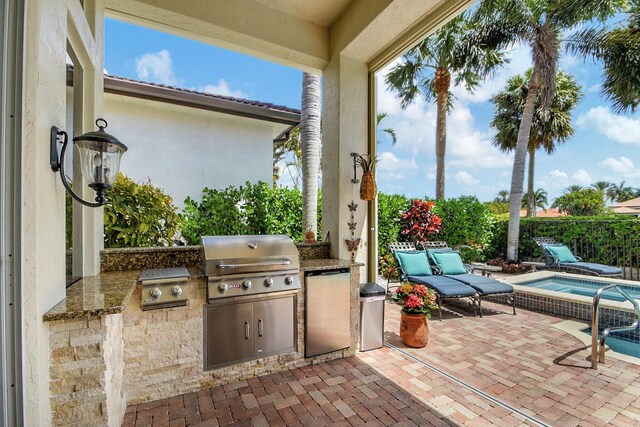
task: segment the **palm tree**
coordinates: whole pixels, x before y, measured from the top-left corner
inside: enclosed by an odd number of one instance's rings
[[[612,183],[607,191],[607,195],[611,200],[612,202],[619,203],[632,199],[637,197],[638,190],[631,187],[625,186],[625,181],[623,181],[618,185]]]
[[[533,213],[530,217],[536,217],[536,209],[538,208],[542,209],[546,211],[546,208],[548,204],[548,194],[544,189],[540,188],[535,190],[533,194],[534,206]],[[528,192],[523,195],[521,207],[524,208],[529,206],[529,201]]]
[[[387,134],[391,139],[392,144],[394,147],[397,141],[397,136],[395,130],[392,128],[385,128],[381,129],[381,131]],[[377,113],[376,118],[376,127],[380,127],[379,126],[382,120],[388,117],[388,113],[384,112],[380,113]],[[377,141],[380,142],[380,140]]]
[[[302,159],[302,185],[303,211],[302,232],[312,231],[317,236],[317,213],[318,187],[320,163],[321,138],[320,123],[321,119],[320,102],[320,76],[303,72],[302,89],[300,135]]]
[[[497,193],[497,197],[493,200],[496,202],[503,203],[508,203],[509,201],[509,191],[507,190],[501,190]]]
[[[571,113],[582,96],[582,92],[580,87],[572,76],[559,70],[556,76],[556,81],[554,94],[550,109],[543,108],[539,98],[537,101],[528,143],[529,164],[528,185],[526,193],[528,197],[526,205],[527,216],[535,216],[534,168],[536,150],[542,148],[549,154],[553,154],[557,143],[565,143],[573,134],[574,130],[571,124]],[[524,76],[515,76],[509,79],[504,90],[497,94],[493,99],[495,106],[495,116],[490,124],[498,130],[492,142],[502,150],[508,152],[516,148],[517,137],[528,92],[528,83],[531,77],[532,70],[528,70]]]
[[[594,189],[595,189],[601,193],[605,202],[608,197],[607,195],[607,191],[611,186],[613,184],[607,181],[597,181],[590,185]]]
[[[555,90],[555,82],[556,70],[559,58],[560,37],[563,32],[570,30],[580,23],[598,19],[603,21],[614,14],[621,3],[617,0],[573,0],[569,1],[547,0],[482,0],[474,14],[480,23],[476,42],[484,46],[506,48],[516,43],[525,43],[531,47],[533,66],[517,138],[511,184],[510,212],[507,245],[507,260],[517,261],[520,221],[520,206],[523,188],[526,155],[537,101],[545,109],[550,108]]]
[[[605,26],[598,28],[586,28],[578,32],[568,40],[567,49],[571,52],[584,58],[590,58],[602,63],[603,67],[603,83],[601,89],[604,97],[612,101],[614,109],[618,112],[635,112],[640,104],[640,3],[634,1],[629,3],[629,8],[626,12],[626,22],[619,23],[612,28]],[[582,0],[564,0],[575,7],[579,7],[576,3],[582,3]]]
[[[439,30],[408,51],[402,58],[402,62],[394,67],[386,76],[385,80],[391,90],[395,91],[400,97],[403,110],[420,95],[428,102],[435,100],[437,113],[436,124],[436,199],[443,199],[445,194],[446,116],[453,102],[450,93],[451,84],[464,86],[467,90],[472,91],[478,86],[479,82],[497,67],[504,63],[504,55],[496,49],[487,48],[481,43],[476,43],[471,35],[478,25],[469,21],[467,14],[461,14],[445,25]]]
[[[580,192],[584,190],[585,189],[583,186],[579,185],[571,185],[568,187],[564,189],[563,194],[570,194]]]

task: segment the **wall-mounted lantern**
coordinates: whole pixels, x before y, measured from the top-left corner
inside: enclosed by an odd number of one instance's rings
[[[115,137],[103,131],[108,125],[105,119],[100,118],[95,121],[98,131],[90,132],[73,138],[73,142],[79,149],[82,173],[89,186],[96,192],[95,202],[87,202],[74,193],[66,179],[64,167],[66,150],[68,143],[68,134],[53,125],[51,129],[50,142],[50,162],[53,172],[60,172],[60,177],[65,188],[76,201],[88,207],[99,207],[105,204],[105,194],[113,185],[118,175],[122,153],[127,152],[127,147]],[[58,155],[58,143],[63,145]]]

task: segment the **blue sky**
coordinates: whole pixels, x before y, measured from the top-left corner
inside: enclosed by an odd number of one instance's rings
[[[300,108],[301,83],[302,73],[297,70],[184,38],[108,19],[105,24],[105,68],[110,74],[227,95],[252,99]],[[540,151],[536,158],[536,188],[542,187],[548,192],[550,201],[562,193],[563,189],[572,184],[588,185],[600,179],[640,187],[640,114],[616,115],[600,94],[601,68],[564,54],[560,65],[563,70],[572,74],[583,88],[583,98],[573,114],[574,137],[550,156]],[[446,196],[475,195],[482,201],[491,200],[500,189],[509,189],[513,157],[498,151],[491,143],[494,131],[488,126],[494,111],[489,99],[504,86],[508,78],[530,68],[530,56],[527,48],[516,47],[509,52],[511,62],[488,80],[473,95],[454,87],[457,99],[448,119],[448,141],[446,163]],[[435,186],[435,105],[418,100],[403,111],[398,99],[386,89],[382,80],[387,69],[378,73],[378,110],[390,114],[381,126],[394,128],[399,139],[395,147],[386,139],[379,144],[378,186],[382,191],[416,197],[433,197]]]

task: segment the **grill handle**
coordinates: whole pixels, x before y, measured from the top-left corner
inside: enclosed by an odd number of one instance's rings
[[[277,266],[284,265],[288,265],[292,264],[291,260],[287,259],[283,259],[285,260],[272,261],[256,263],[236,264],[218,264],[217,268],[224,269],[234,269],[241,268],[256,267]]]

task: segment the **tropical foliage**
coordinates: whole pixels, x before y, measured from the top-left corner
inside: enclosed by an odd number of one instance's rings
[[[527,210],[527,217],[535,216],[536,207],[540,207],[534,189],[535,154],[538,149],[542,149],[548,154],[552,154],[555,150],[557,144],[566,142],[573,134],[574,130],[571,124],[571,113],[582,96],[582,92],[580,87],[571,75],[558,71],[556,77],[555,91],[549,108],[544,108],[539,94],[535,107],[528,144],[529,165],[528,170],[528,184],[524,206]],[[506,153],[516,148],[517,138],[528,93],[532,70],[528,70],[523,77],[519,75],[509,79],[505,88],[492,99],[495,106],[495,115],[490,125],[497,129],[493,143]]]
[[[120,173],[114,185],[109,192],[109,203],[104,206],[104,248],[165,246],[173,244],[173,240],[182,224],[171,197],[167,195],[160,189],[152,185],[150,181],[146,183],[137,183]]]
[[[573,30],[578,24],[595,20],[604,21],[618,11],[623,3],[619,0],[604,0],[596,2],[589,0],[558,1],[552,0],[482,0],[474,13],[474,20],[481,22],[476,33],[476,43],[497,48],[507,48],[519,42],[530,46],[533,60],[533,69],[528,84],[528,90],[517,135],[510,193],[510,219],[507,244],[507,258],[511,261],[517,261],[520,218],[519,214],[524,180],[525,162],[536,105],[539,102],[543,109],[548,109],[552,104],[556,81],[556,70],[560,55],[561,33]]]
[[[489,48],[483,43],[475,43],[472,36],[478,27],[476,23],[469,21],[469,14],[462,14],[450,21],[434,34],[428,37],[406,53],[399,64],[392,68],[385,79],[390,89],[397,93],[401,99],[401,107],[405,108],[421,95],[428,103],[435,100],[437,109],[436,128],[436,199],[443,199],[445,195],[446,117],[453,99],[450,93],[451,84],[460,85],[469,91],[473,91],[483,79],[497,67],[504,63],[504,56],[497,49]]]
[[[604,213],[605,209],[605,203],[600,192],[597,190],[591,188],[587,188],[579,191],[569,192],[555,199],[552,207],[557,208],[564,212],[566,212],[572,216],[585,216],[600,215]]]
[[[222,190],[204,188],[200,202],[189,198],[185,202],[185,207],[183,216],[184,224],[182,235],[189,244],[198,244],[200,236],[207,235],[271,234],[285,234],[297,241],[301,241],[303,233],[300,227],[300,219],[302,215],[302,196],[300,190],[283,187],[274,188],[265,182],[254,184],[247,182],[244,186],[236,187],[232,186]]]
[[[536,217],[535,213],[537,208],[541,209],[546,210],[548,203],[548,194],[544,189],[540,188],[533,193],[533,214],[527,216]],[[527,192],[523,195],[522,202],[522,207],[524,208],[529,206],[531,202]]]
[[[415,242],[422,242],[428,240],[430,236],[439,232],[442,228],[442,219],[433,212],[434,202],[415,199],[407,210],[402,213],[400,224],[401,228],[400,233],[404,241]]]

